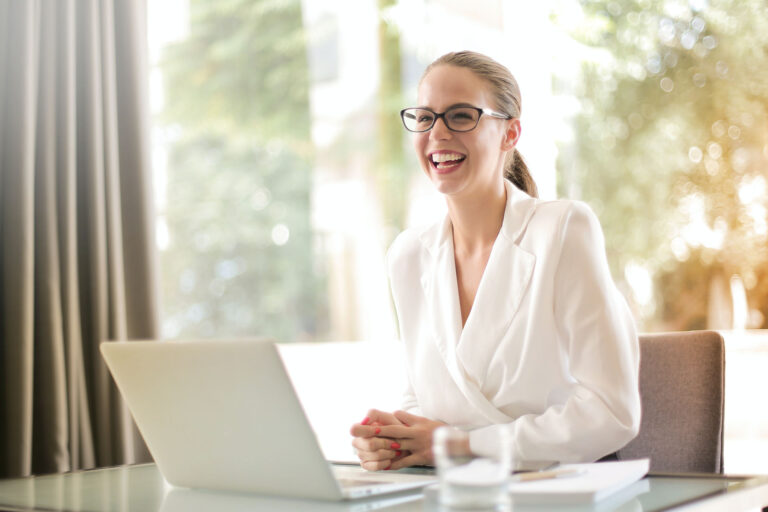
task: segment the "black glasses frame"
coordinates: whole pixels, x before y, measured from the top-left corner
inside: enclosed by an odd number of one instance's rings
[[[441,113],[436,112],[432,109],[421,107],[413,107],[405,108],[400,111],[401,120],[406,130],[415,133],[423,133],[432,129],[439,118],[442,118],[445,125],[450,131],[461,133],[472,131],[477,127],[483,114],[496,118],[506,120],[514,118],[506,114],[500,113],[488,108],[482,108],[471,106],[457,106],[452,107]],[[478,117],[475,125],[468,129],[462,130],[452,129],[445,116],[447,113],[458,109],[471,109],[478,112]],[[429,127],[423,130],[413,130],[408,127],[406,121],[406,113],[411,110],[425,110],[435,115]]]

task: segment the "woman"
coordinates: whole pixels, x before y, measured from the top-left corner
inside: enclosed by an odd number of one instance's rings
[[[520,136],[520,91],[510,71],[488,57],[470,51],[446,54],[427,67],[418,88],[419,107],[401,111],[404,126],[413,133],[413,144],[423,171],[446,200],[449,211],[444,221],[428,228],[406,230],[395,241],[387,254],[391,286],[407,358],[408,389],[402,411],[393,413],[371,410],[365,420],[350,429],[363,467],[369,470],[394,469],[420,464],[432,464],[432,432],[446,423],[470,431],[468,448],[478,455],[494,453],[492,430],[510,429],[516,460],[594,461],[619,449],[637,434],[640,416],[638,384],[639,353],[636,334],[629,310],[611,278],[605,256],[603,234],[594,213],[582,202],[538,200],[535,184],[515,146]]]

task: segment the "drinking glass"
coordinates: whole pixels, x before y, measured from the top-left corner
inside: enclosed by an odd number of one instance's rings
[[[440,427],[433,434],[433,447],[439,482],[439,500],[441,504],[451,508],[468,509],[483,509],[506,508],[509,504],[508,484],[512,468],[512,459],[511,440],[509,430],[503,428],[495,429],[493,434],[496,438],[494,445],[498,448],[494,454],[475,455],[469,449],[469,432],[452,427]]]

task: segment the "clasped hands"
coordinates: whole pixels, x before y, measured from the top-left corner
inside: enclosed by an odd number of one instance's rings
[[[354,438],[352,443],[356,450],[363,468],[370,471],[385,470],[394,470],[415,465],[433,465],[432,438],[434,430],[447,424],[401,411],[390,413],[372,409],[363,421],[352,426],[350,432]]]

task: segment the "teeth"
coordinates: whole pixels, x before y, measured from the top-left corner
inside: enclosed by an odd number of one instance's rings
[[[459,160],[463,158],[463,155],[451,153],[436,153],[432,155],[433,162],[437,163],[441,163],[443,162]]]

